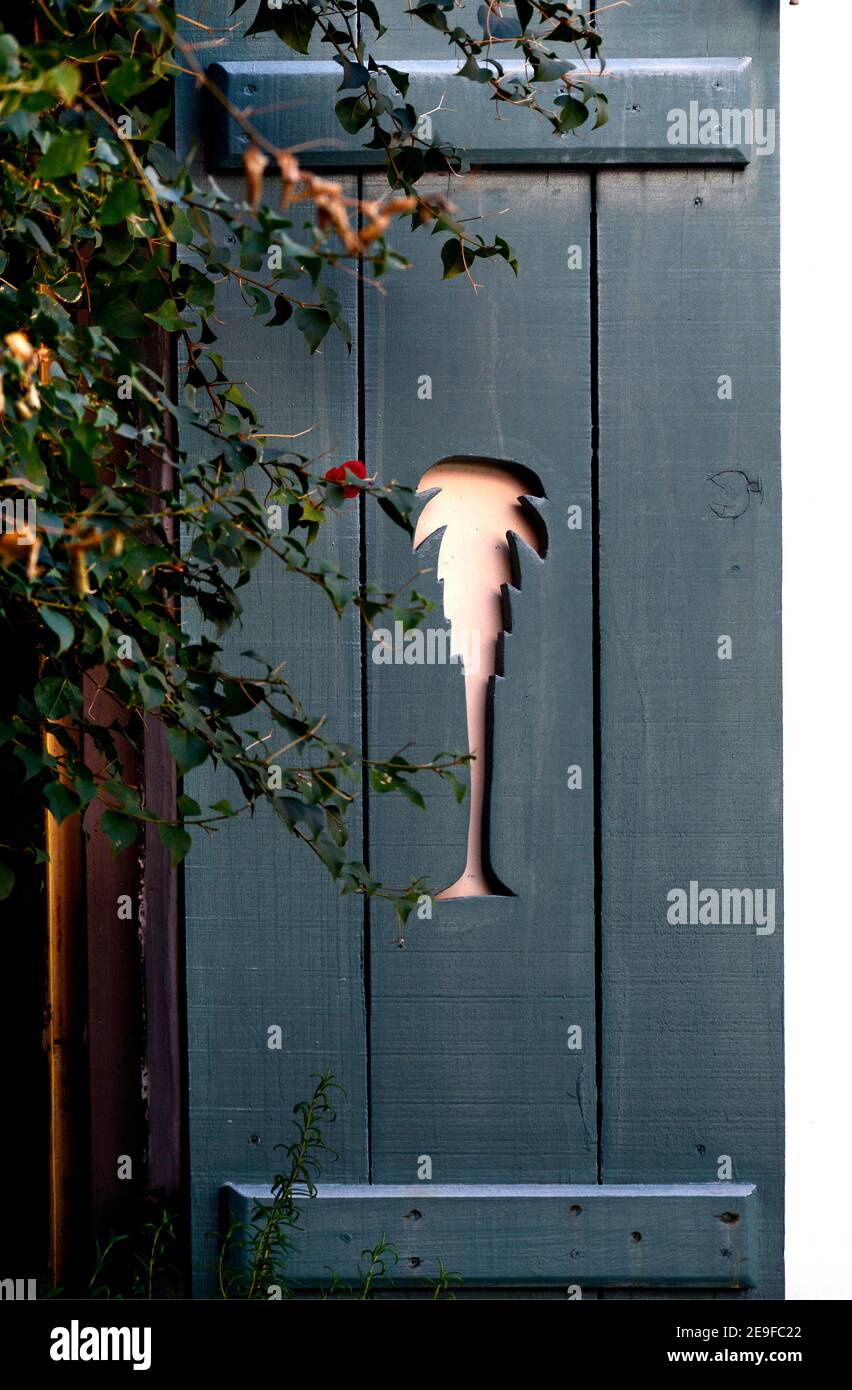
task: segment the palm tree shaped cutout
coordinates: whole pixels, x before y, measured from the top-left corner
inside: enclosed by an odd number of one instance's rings
[[[500,637],[504,629],[503,586],[517,580],[509,544],[510,533],[524,541],[543,559],[546,551],[545,524],[527,499],[544,495],[537,478],[529,470],[489,461],[447,459],[431,467],[419,481],[418,493],[439,489],[422,507],[412,543],[415,550],[430,536],[443,527],[436,576],[443,586],[443,611],[451,627],[451,653],[462,657],[464,668],[468,745],[471,755],[467,856],[464,871],[456,881],[437,895],[440,899],[512,893],[500,882],[489,863],[487,826],[491,772],[491,752],[488,728],[488,705],[491,680],[498,670]]]

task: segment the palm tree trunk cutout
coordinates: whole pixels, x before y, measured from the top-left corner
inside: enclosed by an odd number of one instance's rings
[[[451,626],[451,653],[463,657],[469,751],[472,755],[466,867],[458,880],[437,895],[440,899],[512,893],[500,881],[489,863],[487,826],[491,771],[488,707],[491,680],[498,670],[500,637],[504,629],[503,587],[514,578],[509,533],[521,539],[543,558],[546,551],[546,532],[543,521],[527,499],[544,495],[537,477],[528,470],[487,461],[446,459],[429,469],[420,480],[418,493],[440,489],[426,503],[417,522],[413,544],[416,549],[430,536],[443,527],[436,578],[442,583],[444,613]]]

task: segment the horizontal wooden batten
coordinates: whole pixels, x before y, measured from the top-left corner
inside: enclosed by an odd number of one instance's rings
[[[422,1185],[320,1185],[314,1199],[303,1200],[296,1241],[287,1261],[288,1276],[305,1286],[324,1286],[335,1273],[341,1280],[357,1282],[364,1251],[374,1247],[383,1234],[398,1254],[398,1263],[389,1269],[395,1284],[420,1283],[437,1275],[440,1261],[470,1287],[496,1285],[717,1288],[732,1290],[754,1287],[753,1247],[757,1200],[754,1185],[727,1183],[684,1185]],[[229,1218],[248,1223],[258,1204],[271,1204],[269,1187],[230,1183],[223,1189]]]
[[[480,85],[458,77],[460,64],[450,61],[394,59],[389,65],[410,75],[408,100],[419,113],[432,113],[434,132],[472,164],[485,167],[516,164],[553,166],[686,165],[745,167],[751,158],[746,129],[752,105],[752,76],[750,58],[616,60],[608,63],[603,76],[588,75],[608,95],[609,121],[603,126],[557,137],[546,119],[524,108],[492,101]],[[246,113],[259,133],[280,148],[304,147],[301,158],[310,166],[354,169],[382,166],[385,153],[362,147],[367,132],[352,136],[343,131],[334,113],[335,101],[359,94],[353,88],[339,94],[342,69],[332,61],[214,62],[207,71],[232,106]],[[220,103],[210,101],[206,121],[205,160],[208,170],[240,168],[249,139]],[[673,111],[682,112],[684,143],[670,143]],[[513,60],[502,64],[506,76],[524,74],[524,63]],[[718,142],[704,143],[711,120],[718,118]],[[724,113],[743,113],[743,119],[724,119]],[[702,138],[702,113],[716,113],[704,122]]]

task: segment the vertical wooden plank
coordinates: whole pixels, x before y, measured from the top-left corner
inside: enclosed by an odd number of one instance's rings
[[[343,1088],[331,1141],[341,1158],[324,1173],[328,1180],[367,1179],[365,1024],[362,977],[362,908],[359,898],[342,898],[322,867],[264,807],[252,818],[241,816],[210,838],[200,835],[186,863],[184,886],[190,1141],[195,1293],[208,1292],[213,1245],[205,1236],[218,1226],[218,1189],[235,1177],[269,1182],[283,1161],[273,1146],[291,1138],[293,1105],[313,1088],[312,1076],[329,1067]],[[217,303],[218,331],[227,373],[247,384],[267,430],[288,433],[311,430],[296,446],[330,465],[355,455],[357,442],[356,357],[332,334],[313,359],[293,326],[269,330],[253,319],[235,292],[225,290]],[[242,595],[243,618],[224,643],[230,670],[257,671],[240,653],[252,649],[286,665],[286,673],[312,712],[328,714],[327,729],[356,747],[360,739],[360,645],[354,617],[338,622],[326,597],[270,559],[261,563]],[[350,575],[358,575],[359,549],[357,507],[336,515],[318,551]],[[188,791],[203,804],[234,793],[233,783],[205,767],[188,779]],[[338,287],[349,321],[355,323],[356,281],[341,274]],[[283,1028],[283,1050],[270,1049],[267,1030],[275,1024]],[[357,812],[350,827],[352,855],[362,854]],[[256,480],[263,495],[267,480]],[[222,184],[237,189],[238,179]]]
[[[610,57],[650,57],[750,56],[757,59],[765,52],[770,59],[777,58],[778,5],[772,0],[715,0],[712,5],[696,5],[693,0],[643,0],[632,5],[600,9],[597,22],[605,40],[606,53]]]
[[[600,317],[600,576],[602,729],[603,991],[603,1181],[711,1181],[726,1154],[732,1179],[756,1182],[761,1203],[760,1299],[782,1296],[783,1093],[781,1016],[780,503],[778,404],[778,242],[777,153],[755,155],[744,172],[602,172],[597,185]],[[776,112],[777,7],[757,0],[715,6],[649,5],[612,15],[623,55],[736,53],[754,60],[756,108]],[[669,925],[667,894],[695,882],[701,887],[775,890],[775,932],[758,935],[755,926]],[[721,636],[732,638],[732,660],[717,656]]]
[[[267,0],[247,0],[235,11],[235,0],[195,0],[183,8],[179,16],[179,32],[183,41],[193,46],[198,61],[205,67],[215,61],[227,60],[266,61],[285,61],[300,60],[303,56],[287,46],[272,29],[249,35],[248,31],[261,10],[267,8]],[[329,46],[322,43],[315,28],[308,53],[311,58],[328,59],[330,55]]]
[[[189,1195],[184,1189],[187,1162],[185,1122],[184,1062],[182,1057],[184,980],[182,926],[179,904],[179,875],[154,826],[146,824],[140,893],[140,912],[145,978],[145,1063],[148,1121],[148,1185],[184,1213]],[[169,820],[177,816],[177,771],[168,749],[164,725],[157,719],[146,720],[143,769],[144,805],[156,816]],[[152,336],[148,359],[175,399],[177,387],[176,361],[170,335],[160,331]],[[154,493],[163,493],[174,484],[170,465],[152,457],[148,471]],[[175,520],[166,516],[164,523],[168,536],[176,540]]]
[[[493,868],[514,895],[434,902],[431,922],[411,918],[400,950],[391,913],[373,909],[371,965],[373,1171],[376,1182],[412,1181],[425,1154],[437,1182],[595,1181],[595,1102],[589,330],[589,179],[584,175],[485,174],[448,189],[486,235],[502,234],[518,249],[519,279],[502,263],[476,264],[477,292],[464,276],[441,285],[436,245],[421,234],[410,237],[414,269],[395,279],[384,298],[365,294],[366,462],[383,479],[394,477],[415,487],[428,468],[445,456],[470,455],[518,463],[536,472],[547,496],[541,507],[551,546],[544,562],[527,549],[521,557],[521,591],[511,593],[512,632],[504,641],[504,676],[496,678],[491,833]],[[368,658],[370,756],[388,756],[407,744],[413,762],[467,746],[462,673],[453,665],[378,665]],[[467,813],[438,782],[426,787],[427,811],[373,796],[370,809],[372,867],[381,879],[398,884],[423,875],[437,891],[455,881],[465,862]],[[369,532],[368,574],[393,588],[427,564],[432,572],[416,582],[439,606],[427,625],[444,627],[432,539],[413,557],[406,538],[381,522]],[[566,789],[570,765],[583,768],[583,790]],[[570,505],[582,508],[582,529],[567,528]],[[569,1048],[571,1025],[582,1028],[582,1048]]]
[[[362,29],[374,53],[392,64],[394,59],[430,59],[449,60],[455,57],[445,35],[428,25],[410,11],[415,7],[406,0],[386,0],[379,8],[383,23],[387,32],[378,40],[369,18],[362,17]],[[481,8],[480,0],[457,0],[455,11],[459,24],[475,34],[481,30],[477,21],[477,13]]]
[[[60,824],[44,809],[45,847],[48,858],[45,870],[45,904],[47,923],[45,1048],[48,1059],[50,1125],[49,1157],[50,1223],[48,1244],[51,1275],[55,1284],[75,1288],[83,1277],[92,1191],[88,1180],[89,1128],[86,1016],[87,955],[85,911],[85,863],[80,815],[69,816]],[[47,727],[45,731],[45,751],[60,759],[63,747]]]
[[[100,825],[105,804],[95,801],[86,809],[85,878],[88,962],[88,1019],[91,1201],[94,1230],[101,1239],[109,1230],[127,1231],[138,1216],[139,1195],[147,1182],[143,1103],[142,970],[139,912],[140,854],[135,846],[114,855]],[[119,728],[128,721],[126,713],[101,686],[107,675],[101,667],[85,677],[83,689],[88,716],[93,722]],[[125,783],[136,788],[140,781],[139,759],[131,745],[118,734],[115,741]],[[83,743],[86,763],[96,777],[103,772],[105,758],[88,736]]]
[[[169,854],[153,827],[146,826],[140,909],[143,938],[145,985],[145,1051],[148,1111],[148,1184],[174,1202],[181,1188],[185,1161],[183,1111],[183,1066],[181,1057],[183,978],[177,871],[171,866]],[[144,763],[145,806],[156,816],[172,820],[176,814],[176,775],[161,722],[152,720],[147,724]]]

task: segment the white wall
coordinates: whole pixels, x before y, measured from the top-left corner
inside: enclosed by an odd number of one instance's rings
[[[852,1064],[852,818],[849,807],[852,784],[852,454],[850,439],[852,412],[852,118],[848,68],[852,42],[852,6],[848,0],[804,0],[795,8],[782,1],[782,397],[784,568],[787,1141],[787,1297],[831,1300],[852,1297]],[[818,43],[809,39],[808,26],[819,23],[826,36]]]

